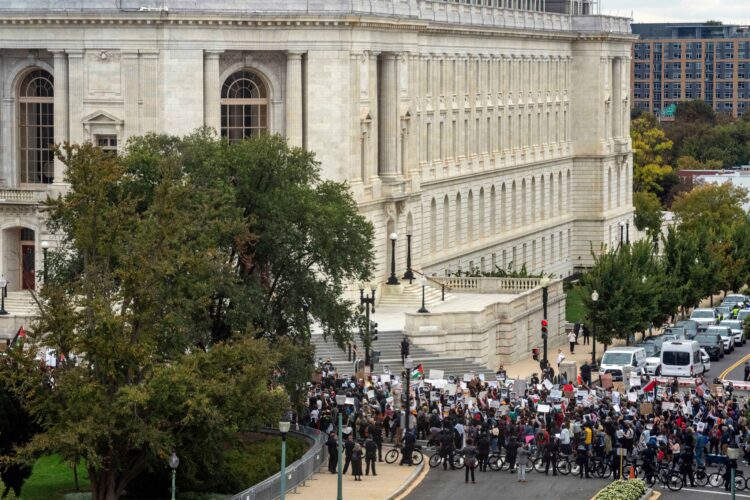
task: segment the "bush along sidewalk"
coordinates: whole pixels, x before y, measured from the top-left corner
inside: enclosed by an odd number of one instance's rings
[[[639,479],[631,479],[629,480],[621,480],[615,481],[597,493],[593,500],[640,500],[647,490],[645,482]]]

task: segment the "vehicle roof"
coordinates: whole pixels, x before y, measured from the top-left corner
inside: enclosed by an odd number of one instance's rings
[[[624,352],[631,353],[640,350],[644,350],[644,348],[642,347],[635,346],[631,346],[629,347],[613,347],[606,350],[605,354],[611,352]]]
[[[663,343],[662,348],[662,353],[667,348],[671,346],[680,346],[678,347],[689,346],[693,347],[700,344],[696,341],[692,340],[678,340],[676,341],[667,341]]]

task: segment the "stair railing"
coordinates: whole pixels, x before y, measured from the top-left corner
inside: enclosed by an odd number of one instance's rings
[[[446,289],[451,292],[451,288],[447,286],[439,281],[434,279],[420,271],[416,269],[412,269],[413,272],[425,278],[430,285],[441,290],[441,301],[445,301],[445,295]]]

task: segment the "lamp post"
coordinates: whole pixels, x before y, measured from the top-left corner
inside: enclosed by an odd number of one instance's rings
[[[390,234],[391,246],[392,259],[391,264],[391,272],[390,276],[387,281],[387,285],[398,285],[400,284],[396,275],[396,253],[395,255],[396,242],[398,238],[398,234],[394,232]]]
[[[425,306],[425,289],[427,285],[427,281],[426,277],[423,276],[419,278],[418,282],[422,289],[422,304],[421,308],[416,312],[420,313],[429,313]]]
[[[343,474],[342,455],[343,451],[342,434],[342,413],[346,403],[346,396],[336,394],[336,403],[338,407],[338,413],[337,452],[338,456],[337,465],[337,500],[343,500],[342,481]]]
[[[409,280],[410,284],[415,278],[412,270],[411,261],[411,241],[412,235],[407,233],[407,260],[406,264],[407,268],[405,273],[402,279]]]
[[[169,467],[171,468],[172,472],[171,496],[171,500],[175,500],[176,496],[176,471],[179,465],[179,459],[174,450],[169,459]]]
[[[51,244],[46,240],[41,241],[41,245],[43,252],[43,267],[44,265],[43,273],[43,280],[46,285],[47,282],[47,274],[48,276],[47,270],[48,266],[47,265],[47,260],[48,250]]]
[[[6,315],[10,314],[5,310],[4,304],[5,298],[7,295],[7,285],[8,283],[4,276],[0,276],[0,289],[2,289],[2,293],[0,295],[0,315]]]
[[[595,322],[594,318],[592,318],[592,369],[596,368],[596,337]],[[595,309],[599,298],[598,291],[594,290],[591,295],[591,299]]]
[[[291,422],[283,420],[279,422],[279,431],[281,432],[282,442],[281,460],[280,481],[280,500],[285,500],[286,484],[286,479],[285,475],[286,471],[286,436],[290,429]]]
[[[371,371],[373,370],[373,365],[371,355],[371,350],[373,338],[372,337],[372,325],[370,319],[370,312],[375,313],[375,306],[376,288],[373,283],[370,286],[371,293],[367,295],[364,294],[365,284],[360,284],[360,303],[365,306],[366,315],[367,331],[365,346],[365,363],[369,366]]]
[[[732,500],[735,500],[736,496],[736,492],[735,477],[736,473],[737,461],[740,455],[740,451],[734,438],[734,436],[731,441],[727,450],[727,456],[730,462],[731,472],[731,492]]]
[[[413,362],[411,357],[408,355],[404,361],[404,366],[406,370],[406,377],[405,386],[406,390],[405,397],[405,401],[406,407],[404,425],[404,437],[409,432],[410,410],[410,391],[411,371],[413,366]]]
[[[548,291],[548,287],[551,280],[548,276],[543,276],[540,281],[540,284],[542,288],[543,314],[543,318],[546,323],[547,317]],[[546,369],[548,365],[548,339],[546,333],[544,333],[543,338],[543,359],[542,363]]]

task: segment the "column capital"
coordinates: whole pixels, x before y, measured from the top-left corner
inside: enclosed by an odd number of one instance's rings
[[[204,50],[204,56],[211,59],[215,58],[219,58],[224,52],[223,50]]]
[[[69,58],[83,58],[84,54],[84,50],[82,49],[66,49],[65,51],[67,54]]]
[[[65,57],[67,54],[65,49],[48,49],[48,52],[52,53],[55,58],[61,57]]]
[[[386,60],[393,61],[397,60],[398,56],[398,54],[394,52],[386,52],[384,53],[383,54],[383,59]]]
[[[287,59],[290,60],[299,60],[301,59],[303,55],[307,53],[306,51],[286,51]]]

